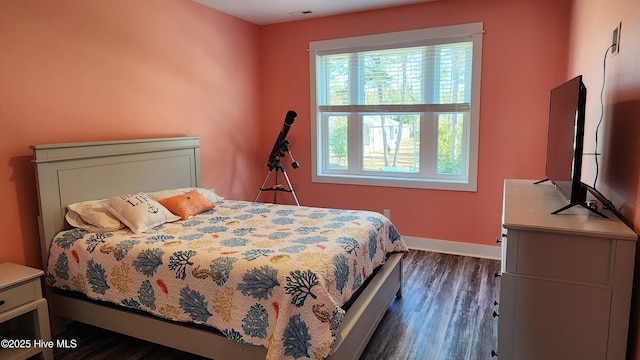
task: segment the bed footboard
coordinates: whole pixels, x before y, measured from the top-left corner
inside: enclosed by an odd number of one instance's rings
[[[376,275],[354,303],[345,316],[340,333],[334,346],[334,352],[328,359],[335,360],[358,359],[364,350],[375,330],[382,319],[394,297],[400,297],[402,286],[402,263],[405,253],[395,253],[390,255],[385,264]]]

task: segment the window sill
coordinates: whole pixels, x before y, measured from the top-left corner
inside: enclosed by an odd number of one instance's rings
[[[477,191],[477,185],[475,181],[462,181],[431,179],[411,179],[385,178],[377,176],[373,177],[349,175],[320,175],[314,174],[312,177],[312,182],[317,183],[326,183],[352,185],[375,186],[388,187],[425,189],[473,192]]]

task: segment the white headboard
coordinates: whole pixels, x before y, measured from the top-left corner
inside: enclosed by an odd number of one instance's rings
[[[56,233],[65,229],[66,224],[64,218],[67,205],[79,201],[101,199],[128,193],[186,187],[200,187],[200,150],[199,137],[176,137],[174,138],[161,138],[40,145],[29,146],[33,149],[40,214],[39,218],[41,246],[44,266],[47,262],[49,244]]]

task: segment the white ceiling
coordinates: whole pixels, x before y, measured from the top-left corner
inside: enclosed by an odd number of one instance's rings
[[[300,20],[308,18],[332,15],[397,6],[433,1],[436,0],[193,0],[193,1],[256,24],[261,25]],[[308,10],[312,13],[305,14]]]

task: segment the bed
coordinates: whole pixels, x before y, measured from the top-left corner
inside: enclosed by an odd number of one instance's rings
[[[225,200],[216,202],[213,209],[188,219],[163,224],[145,233],[133,234],[126,229],[114,231],[138,237],[137,243],[154,243],[147,238],[157,235],[163,236],[161,247],[172,246],[179,242],[190,243],[191,250],[170,252],[173,263],[167,261],[164,277],[156,276],[155,268],[146,268],[149,276],[132,286],[140,296],[120,299],[119,305],[91,296],[77,296],[74,291],[62,291],[56,288],[56,281],[64,281],[56,271],[69,265],[80,266],[79,254],[66,255],[66,264],[58,253],[48,270],[46,293],[52,315],[63,319],[82,322],[214,359],[316,358],[355,359],[359,357],[394,296],[401,296],[402,260],[406,247],[392,225],[376,213],[331,209],[323,209]],[[73,229],[65,220],[68,205],[82,201],[117,197],[123,194],[151,193],[167,189],[200,188],[200,146],[198,137],[167,138],[42,145],[33,145],[40,213],[39,218],[43,264],[49,264],[50,249]],[[260,259],[267,262],[251,268],[260,270],[257,279],[270,273],[267,265],[287,261],[310,248],[319,251],[307,253],[301,262],[309,262],[324,250],[325,244],[316,241],[329,233],[350,234],[353,230],[332,227],[337,222],[361,227],[368,219],[373,220],[374,227],[390,230],[393,242],[382,258],[362,246],[342,241],[344,251],[370,255],[371,265],[363,265],[342,261],[342,266],[333,265],[332,270],[319,270],[310,275],[304,271],[287,269],[279,281],[292,301],[274,301],[266,295],[279,290],[262,288],[258,293],[248,288],[251,278],[243,277],[237,284],[226,288],[255,299],[250,311],[241,318],[226,310],[227,324],[215,328],[205,320],[215,317],[205,287],[186,286],[171,292],[179,301],[184,318],[180,319],[176,312],[152,313],[140,294],[155,290],[154,300],[165,291],[169,296],[169,287],[164,281],[194,277],[211,284],[227,274],[226,270],[213,274],[214,267],[197,266],[195,253],[201,254],[197,236],[190,233],[181,238],[166,236],[184,232],[196,222],[208,230],[197,231],[211,239],[226,231],[236,235],[225,243],[242,256],[224,264]],[[295,246],[289,244],[275,254],[262,247],[265,240],[277,241],[294,233],[303,235]],[[99,244],[109,251],[98,251],[97,246],[86,246],[92,234],[80,233],[73,241],[111,257],[116,245]],[[306,298],[319,325],[305,322],[302,310]],[[313,341],[317,326],[325,327],[322,343]],[[271,318],[280,325],[272,329],[256,324]],[[333,225],[319,226],[315,220],[321,217],[331,217]],[[339,267],[344,272],[358,274],[357,279],[341,280]],[[100,281],[87,281],[84,285],[101,293]],[[320,284],[317,279],[327,279],[332,283],[331,291],[319,291],[330,287]],[[356,230],[376,243],[371,232]],[[242,303],[236,299],[227,301],[227,307]],[[271,226],[262,230],[258,225],[268,220]],[[224,229],[211,222],[221,221],[230,228]],[[252,237],[261,242],[256,245],[245,240]],[[327,305],[329,300],[337,304],[334,308]],[[67,283],[59,287],[66,289],[71,286]],[[256,337],[266,341],[256,343]],[[244,208],[248,213],[237,213]],[[319,285],[311,290],[310,284]]]

